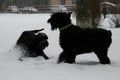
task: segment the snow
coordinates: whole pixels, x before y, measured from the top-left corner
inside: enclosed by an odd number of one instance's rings
[[[108,2],[102,2],[101,5],[104,5],[102,4],[106,5],[110,5],[114,7],[117,6],[116,4]]]
[[[76,63],[77,64],[69,64],[65,63],[57,64],[58,55],[59,55],[62,50],[59,45],[59,31],[51,31],[50,26],[50,24],[47,24],[47,20],[50,16],[52,14],[0,14],[0,60],[0,80],[119,80],[120,78],[119,73],[120,75],[120,57],[119,59],[120,53],[119,55],[120,49],[120,29],[118,28],[109,28],[109,26],[106,28],[112,31],[112,37],[113,41],[110,48],[108,53],[111,60],[111,64],[109,65],[103,65],[98,63],[99,61],[96,56],[92,53],[93,54],[86,54],[77,56]],[[18,50],[13,48],[17,40],[23,31],[27,30],[38,29],[42,29],[40,28],[45,28],[45,30],[43,32],[47,34],[49,38],[48,40],[49,42],[49,48],[48,46],[45,50],[45,52],[50,58],[49,60],[45,60],[41,57],[33,58],[27,58],[23,60],[25,61],[18,61],[18,59],[20,56],[21,52]],[[102,24],[100,25],[107,26],[107,21],[108,20],[104,21],[104,25]],[[73,23],[75,24],[75,20],[76,19],[72,18]]]

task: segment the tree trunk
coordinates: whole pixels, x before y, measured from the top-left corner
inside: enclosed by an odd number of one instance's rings
[[[86,27],[92,28],[97,26],[100,16],[100,15],[99,0],[77,0],[77,12],[76,10],[77,18],[77,25],[81,27],[82,28],[88,28]]]

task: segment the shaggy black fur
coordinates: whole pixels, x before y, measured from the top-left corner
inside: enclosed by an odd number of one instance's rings
[[[51,28],[52,30],[59,29],[60,33],[60,46],[62,47],[63,51],[60,55],[58,60],[58,64],[59,63],[63,61],[69,63],[74,63],[75,61],[76,55],[77,55],[90,52],[94,52],[97,56],[100,61],[100,63],[105,64],[110,64],[110,60],[108,56],[107,57],[108,49],[112,41],[111,36],[112,35],[111,31],[103,29],[95,28],[90,28],[82,29],[78,26],[76,26],[72,24],[70,19],[71,13],[54,13],[48,21],[48,24],[49,22],[51,24]]]
[[[42,56],[46,59],[49,59],[45,54],[43,51],[45,48],[45,46],[46,48],[49,44],[47,40],[48,38],[46,34],[44,33],[39,33],[37,32],[44,30],[42,29],[38,30],[34,30],[28,31],[24,31],[21,35],[16,44],[22,48],[25,53],[24,52],[24,56],[33,57]]]

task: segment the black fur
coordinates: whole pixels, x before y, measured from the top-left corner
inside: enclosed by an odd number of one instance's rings
[[[105,64],[110,64],[110,60],[107,54],[108,53],[108,49],[112,41],[111,37],[112,35],[111,31],[103,29],[97,28],[90,28],[82,29],[78,26],[73,25],[71,22],[70,17],[71,13],[55,13],[50,17],[52,18],[48,19],[48,23],[52,24],[51,25],[51,29],[53,30],[58,29],[60,30],[60,46],[62,47],[63,51],[60,55],[58,60],[58,64],[59,63],[63,61],[69,63],[74,63],[75,61],[76,55],[77,55],[90,52],[94,52],[97,56],[100,61],[100,63]]]
[[[38,30],[24,31],[21,35],[19,39],[18,38],[16,45],[17,43],[17,46],[21,47],[25,53],[24,52],[24,56],[33,57],[42,56],[46,59],[49,59],[45,54],[43,50],[45,49],[45,46],[46,48],[49,44],[47,40],[48,38],[46,34],[44,33],[39,33],[37,32],[44,30],[42,29]]]

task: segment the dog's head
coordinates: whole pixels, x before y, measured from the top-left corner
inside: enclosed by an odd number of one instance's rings
[[[38,41],[38,45],[39,49],[43,49],[49,45],[48,41],[46,40],[48,40],[48,36],[44,33],[38,33],[38,35],[36,35],[36,41]]]
[[[48,20],[48,23],[52,24],[51,25],[51,29],[53,30],[64,27],[66,25],[70,24],[71,22],[70,18],[71,14],[71,11],[70,13],[58,12],[59,13],[55,13],[52,15],[51,16]]]
[[[48,38],[48,36],[44,33],[38,33],[37,38],[38,36],[39,40],[47,40]]]

